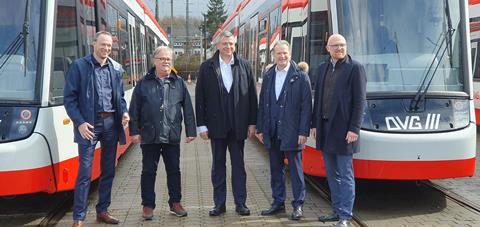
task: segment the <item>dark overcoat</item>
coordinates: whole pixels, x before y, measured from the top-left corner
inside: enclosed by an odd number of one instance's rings
[[[315,92],[312,124],[312,128],[316,128],[317,133],[316,138],[316,144],[317,150],[321,150],[325,152],[336,154],[351,154],[359,152],[359,140],[349,144],[345,140],[347,132],[350,131],[359,134],[363,118],[363,114],[366,103],[366,76],[364,67],[358,62],[352,59],[348,54],[341,68],[341,72],[337,72],[337,76],[330,107],[330,113],[327,114],[332,118],[325,122],[322,119],[322,99],[324,83],[330,59],[321,64],[317,72],[317,80]],[[328,124],[324,133],[322,129],[324,123]]]

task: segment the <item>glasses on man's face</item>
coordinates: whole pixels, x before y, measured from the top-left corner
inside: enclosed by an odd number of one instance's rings
[[[171,58],[157,57],[154,58],[162,62],[170,62],[171,60]]]
[[[346,47],[346,44],[336,44],[332,45],[330,45],[328,46],[335,49],[344,48]]]

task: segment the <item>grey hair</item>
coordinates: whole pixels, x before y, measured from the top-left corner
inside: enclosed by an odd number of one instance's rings
[[[100,36],[102,35],[106,35],[112,37],[113,37],[111,33],[107,31],[100,31],[96,33],[94,37],[94,40],[92,41],[97,41]]]
[[[272,49],[272,53],[274,53],[274,51],[275,47],[279,45],[283,45],[287,46],[288,49],[291,53],[291,48],[289,42],[285,40],[279,40],[275,42]]]
[[[160,52],[162,52],[166,51],[170,53],[170,55],[173,55],[173,52],[171,48],[167,46],[159,46],[154,50],[153,57],[157,56]]]
[[[220,34],[220,38],[225,37],[233,37],[233,34],[229,31],[224,31]]]

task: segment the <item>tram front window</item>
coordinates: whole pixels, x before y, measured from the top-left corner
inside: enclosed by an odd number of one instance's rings
[[[427,82],[432,78],[428,91],[464,91],[464,77],[468,76],[464,70],[465,58],[465,44],[464,23],[461,19],[461,0],[455,0],[422,1],[416,0],[337,0],[339,20],[339,32],[345,36],[347,40],[349,54],[365,66],[368,81],[367,86],[367,92],[416,92],[425,77],[427,78]]]
[[[0,103],[9,102],[28,102],[38,101],[38,95],[36,95],[35,89],[37,82],[37,70],[39,54],[39,36],[41,16],[41,5],[43,1],[19,0],[3,4],[0,8]]]

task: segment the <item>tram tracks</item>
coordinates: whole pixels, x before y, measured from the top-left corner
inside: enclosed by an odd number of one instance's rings
[[[318,178],[312,176],[306,175],[305,174],[305,178],[306,182],[310,184],[318,193],[318,195],[328,202],[330,202],[330,193],[326,187],[320,182],[319,182]],[[359,216],[354,215],[351,222],[354,226],[361,227],[366,227],[369,226],[358,217]]]
[[[426,181],[421,181],[420,183],[437,191],[441,193],[447,198],[451,200],[461,206],[467,209],[469,209],[475,212],[480,214],[480,205],[475,203],[456,193],[440,185],[428,180],[424,180]]]
[[[73,191],[69,191],[71,192],[65,192],[63,197],[59,199],[58,203],[50,210],[46,213],[45,217],[41,220],[38,226],[55,226],[64,216],[71,207],[72,207],[73,203]]]

